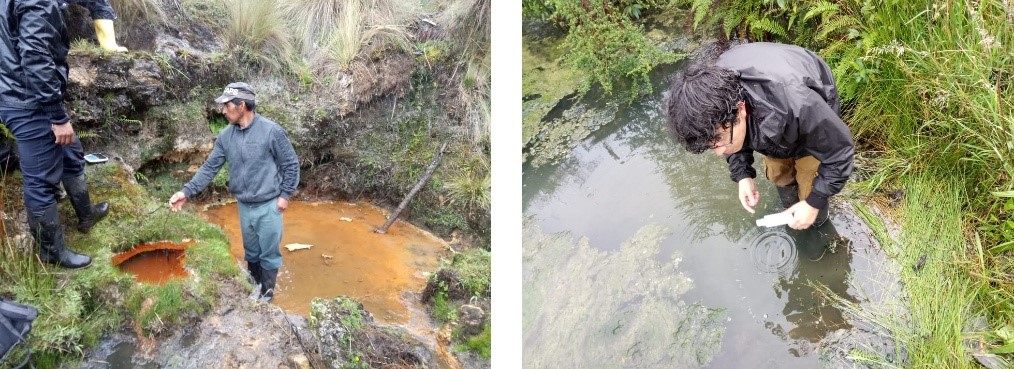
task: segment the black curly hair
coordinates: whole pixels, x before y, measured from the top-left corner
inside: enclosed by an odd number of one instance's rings
[[[715,66],[691,66],[675,75],[668,89],[665,104],[666,123],[674,140],[683,145],[687,151],[698,154],[710,149],[719,137],[717,129],[731,127],[737,114],[737,102],[745,100],[743,87],[739,84],[739,74],[733,71]]]

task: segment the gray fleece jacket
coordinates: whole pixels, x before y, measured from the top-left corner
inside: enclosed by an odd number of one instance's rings
[[[238,201],[246,203],[257,203],[281,197],[289,199],[294,192],[299,181],[300,168],[296,153],[283,128],[276,123],[256,113],[250,125],[243,129],[233,123],[220,132],[210,155],[194,177],[183,187],[182,192],[189,198],[203,190],[211,181],[227,161],[229,165],[229,189]]]

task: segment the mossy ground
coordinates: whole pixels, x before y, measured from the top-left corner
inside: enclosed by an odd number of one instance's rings
[[[43,264],[37,258],[33,250],[23,238],[6,238],[3,245],[6,256],[0,263],[0,273],[16,283],[0,285],[0,295],[37,307],[40,311],[29,340],[35,368],[49,368],[65,362],[79,359],[84,350],[95,344],[103,333],[125,325],[133,328],[138,334],[153,337],[181,323],[181,318],[201,314],[210,307],[222,279],[238,277],[239,269],[229,252],[227,240],[221,230],[202,221],[193,212],[170,213],[166,204],[152,196],[134,180],[133,174],[114,162],[86,168],[92,202],[110,201],[111,212],[86,235],[75,230],[76,218],[68,201],[59,203],[65,235],[69,249],[92,256],[93,260],[91,267],[78,270],[69,270]],[[131,275],[123,273],[111,264],[111,257],[140,243],[161,240],[180,241],[185,238],[197,239],[196,245],[187,249],[185,266],[192,274],[191,278],[158,285],[136,283]],[[3,177],[4,198],[8,215],[20,211],[20,175]]]

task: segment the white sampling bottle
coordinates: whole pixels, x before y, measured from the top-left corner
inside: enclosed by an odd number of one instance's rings
[[[792,214],[783,212],[776,213],[767,215],[760,219],[757,219],[756,222],[757,226],[770,227],[774,227],[789,224],[793,219]]]

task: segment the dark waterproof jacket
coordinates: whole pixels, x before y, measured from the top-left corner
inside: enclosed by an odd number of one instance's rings
[[[829,197],[840,192],[853,170],[854,143],[849,129],[840,117],[839,97],[830,68],[816,54],[797,46],[769,43],[752,43],[732,47],[719,57],[715,65],[739,72],[741,83],[747,92],[748,118],[747,135],[743,149],[727,158],[732,180],[736,182],[746,177],[755,178],[757,173],[752,166],[754,151],[773,158],[797,158],[813,156],[820,161],[817,178],[813,181],[813,189],[805,202],[818,209],[826,208]]]
[[[67,83],[68,66],[66,60],[69,44],[69,38],[61,11],[57,1],[49,0],[0,0],[4,10],[0,20],[3,24],[0,28],[0,107],[4,107],[44,111],[49,113],[51,121],[56,124],[67,123],[69,119],[64,108],[63,100]]]
[[[113,20],[117,19],[115,12],[107,0],[69,0],[69,3],[61,1],[61,8],[65,7],[71,3],[77,4],[89,10],[90,17],[94,20],[105,19]]]

